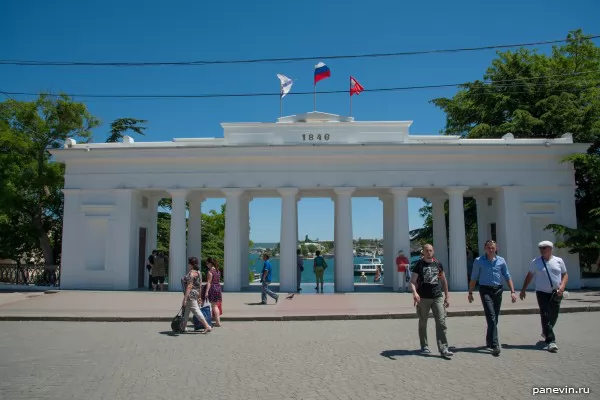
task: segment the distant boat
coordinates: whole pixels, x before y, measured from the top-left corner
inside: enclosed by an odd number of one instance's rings
[[[377,270],[377,267],[379,267],[383,275],[383,264],[379,258],[366,258],[363,263],[354,264],[354,276],[360,276],[363,272],[366,274],[375,274]]]
[[[334,256],[334,254],[325,254],[322,256],[326,259],[332,259]]]

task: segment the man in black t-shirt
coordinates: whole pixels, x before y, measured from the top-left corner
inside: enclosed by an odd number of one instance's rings
[[[446,334],[447,329],[446,324],[446,315],[445,308],[449,307],[449,300],[448,287],[442,264],[433,258],[434,250],[432,244],[426,244],[423,249],[423,256],[415,265],[412,270],[412,274],[410,285],[419,320],[418,330],[422,354],[432,354],[428,348],[427,331],[427,325],[430,309],[433,313],[436,326],[436,337],[439,351],[443,357],[450,357],[454,355],[448,348],[448,344]]]

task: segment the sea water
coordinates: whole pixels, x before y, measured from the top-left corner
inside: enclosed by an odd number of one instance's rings
[[[314,282],[316,281],[313,269],[314,262],[313,259],[305,259],[303,262],[304,270],[301,275],[301,282],[304,283]],[[324,283],[334,283],[334,274],[335,258],[326,258],[325,260],[328,266],[324,272]],[[253,270],[257,273],[260,273],[263,267],[263,261],[260,254],[249,254],[249,269]],[[277,258],[271,258],[270,260],[272,268],[272,282],[276,283],[279,282],[280,270],[280,260]],[[354,257],[354,264],[366,263],[365,258],[361,257]],[[368,283],[373,283],[374,274],[367,275]],[[354,276],[354,283],[360,283],[360,276]],[[383,263],[385,257],[381,256],[377,256],[381,261]]]

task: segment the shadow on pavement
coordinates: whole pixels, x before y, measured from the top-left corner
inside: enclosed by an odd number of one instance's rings
[[[381,357],[385,357],[391,360],[396,360],[396,357],[410,356],[433,357],[439,358],[443,358],[436,354],[421,354],[420,350],[412,350],[399,349],[395,350],[385,350],[380,353]]]
[[[163,332],[159,332],[159,334],[174,337],[176,337],[180,335],[180,333],[178,333],[171,331],[161,331]]]
[[[260,302],[255,302],[253,303],[243,303],[246,305],[251,306],[255,306],[264,305],[266,304],[264,304]],[[273,304],[269,304],[271,305],[275,305],[275,303],[271,303]],[[269,305],[268,302],[266,305]]]
[[[544,349],[545,345],[547,344],[543,341],[539,341],[535,344],[515,345],[506,344],[502,344],[501,347],[504,349],[508,349],[527,350],[531,350],[538,351]]]
[[[469,353],[490,354],[491,354],[491,352],[487,347],[483,346],[480,346],[476,347],[462,347],[464,348],[450,347],[450,349],[454,352],[458,353],[460,352]]]

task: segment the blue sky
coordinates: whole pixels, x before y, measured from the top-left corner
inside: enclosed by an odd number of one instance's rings
[[[484,2],[471,0],[458,2],[343,1],[231,1],[211,2],[187,1],[172,3],[153,1],[73,1],[49,2],[22,0],[0,2],[0,59],[68,61],[174,61],[272,58],[412,51],[531,42],[564,38],[569,30],[581,28],[588,34],[600,34],[600,6],[594,0],[565,2],[554,0]],[[81,94],[186,94],[277,92],[279,83],[275,75],[279,72],[297,80],[291,92],[312,91],[313,60],[296,62],[186,67],[153,67],[133,68],[0,66],[0,90],[11,92],[33,92],[48,91]],[[279,115],[279,97],[188,99],[81,99],[104,124],[96,130],[95,141],[104,141],[110,122],[118,117],[131,117],[149,120],[147,136],[136,140],[159,141],[185,137],[222,137],[221,122],[273,122]],[[496,54],[493,50],[486,51],[383,58],[336,60],[321,59],[331,68],[332,77],[318,83],[317,90],[345,90],[351,73],[365,88],[377,88],[456,83],[480,79]],[[455,88],[391,92],[365,93],[354,99],[353,116],[358,120],[414,120],[410,133],[437,134],[444,128],[445,115],[428,102],[433,98],[454,95]],[[333,239],[333,203],[327,199],[303,199],[299,204],[299,234],[324,239]],[[280,199],[259,199],[251,203],[251,237],[256,242],[279,241]],[[382,204],[376,199],[353,199],[354,237],[382,237]],[[317,103],[319,111],[348,115],[348,94],[318,96]],[[285,97],[284,114],[289,115],[312,110],[312,95]],[[410,229],[419,227],[423,220],[418,216],[419,198],[410,201]],[[204,203],[204,209],[217,208],[224,200],[210,199]],[[538,51],[547,53],[551,46],[543,46]],[[14,96],[24,100],[32,97]]]

